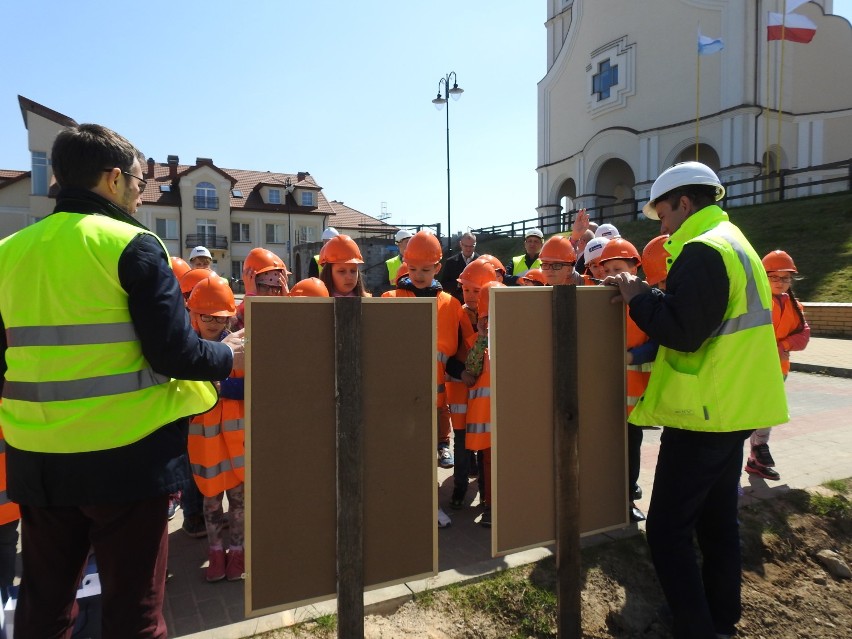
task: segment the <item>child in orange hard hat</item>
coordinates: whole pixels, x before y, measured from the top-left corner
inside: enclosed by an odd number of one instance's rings
[[[633,522],[645,520],[645,514],[636,506],[635,501],[641,498],[642,492],[638,483],[641,461],[640,451],[643,438],[643,428],[630,423],[630,415],[647,387],[658,346],[636,325],[626,308],[626,387],[628,450],[628,481],[630,517]],[[613,276],[625,272],[636,275],[641,262],[638,251],[632,243],[620,237],[606,243],[597,259],[606,276]]]
[[[544,244],[539,255],[540,267],[547,285],[580,285],[584,283],[582,277],[573,269],[576,262],[576,253],[568,237],[556,235],[547,240]]]
[[[275,253],[259,246],[251,250],[244,261],[242,274],[245,291],[245,297],[256,296],[286,296],[289,292],[287,279],[290,274],[284,261]],[[235,331],[244,327],[245,299],[243,299],[236,310],[236,314],[231,323]]]
[[[327,288],[320,278],[310,277],[297,282],[290,290],[288,296],[291,297],[328,297],[330,296]]]
[[[810,339],[810,328],[805,318],[802,306],[794,294],[791,285],[794,278],[798,273],[792,257],[783,250],[774,250],[763,257],[762,262],[767,274],[773,298],[772,318],[778,349],[781,371],[785,381],[790,370],[790,352],[804,350]],[[746,472],[771,480],[780,480],[780,473],[774,468],[775,462],[770,452],[768,444],[771,428],[761,428],[755,430],[750,437],[751,450],[745,467]]]
[[[319,260],[322,270],[319,277],[328,290],[331,297],[370,297],[369,293],[365,289],[359,265],[364,263],[359,247],[349,235],[339,235],[329,240],[321,249]]]
[[[188,440],[189,459],[196,485],[204,496],[203,507],[208,543],[208,566],[206,570],[206,580],[212,582],[227,579],[231,581],[241,580],[244,572],[244,487],[245,471],[243,370],[234,370],[229,378],[218,383],[220,398],[214,409],[191,419]],[[220,341],[228,334],[227,321],[236,313],[234,296],[227,281],[214,275],[198,283],[193,289],[187,303],[193,328],[205,339]],[[226,492],[229,504],[229,549],[225,551],[222,534],[224,524],[223,499]]]
[[[668,266],[670,262],[670,255],[667,249],[667,244],[669,240],[669,235],[665,234],[656,237],[649,241],[643,250],[642,257],[642,267],[645,274],[645,279],[648,284],[665,291],[665,286],[667,275]]]
[[[529,286],[543,286],[548,285],[542,269],[531,269],[519,279],[524,281],[524,285]]]

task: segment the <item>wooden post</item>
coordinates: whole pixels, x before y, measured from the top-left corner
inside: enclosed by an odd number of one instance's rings
[[[557,636],[563,639],[580,639],[582,635],[581,610],[581,578],[579,480],[579,434],[577,360],[578,337],[577,332],[577,286],[560,285],[553,287],[554,374],[554,435],[556,519],[557,613]]]
[[[337,523],[337,573],[338,637],[342,639],[362,639],[364,635],[364,606],[363,602],[364,582],[363,532],[363,441],[361,371],[361,297],[339,298],[334,300],[337,449],[336,471]]]

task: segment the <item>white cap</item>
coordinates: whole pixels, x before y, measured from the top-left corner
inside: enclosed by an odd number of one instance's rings
[[[407,229],[399,229],[395,235],[395,242],[398,243],[405,239],[413,237],[414,233]]]
[[[725,195],[725,189],[715,172],[703,163],[692,161],[677,164],[665,170],[655,181],[652,186],[649,197],[649,202],[644,205],[642,211],[648,219],[658,220],[654,202],[663,195],[677,188],[690,185],[705,185],[715,187],[715,200],[719,202]]]
[[[195,258],[201,256],[207,257],[212,259],[212,256],[210,252],[206,247],[202,246],[197,246],[193,248],[190,254],[190,260]]]
[[[321,238],[324,242],[338,236],[339,232],[333,227],[328,227],[322,233]]]
[[[585,264],[590,264],[591,262],[600,258],[604,247],[611,240],[606,237],[597,237],[587,242],[583,255]]]
[[[543,232],[538,228],[533,228],[525,233],[524,238],[533,237],[537,237],[543,240]]]
[[[621,236],[618,230],[614,225],[607,223],[599,225],[595,232],[595,237],[601,237],[613,239]]]

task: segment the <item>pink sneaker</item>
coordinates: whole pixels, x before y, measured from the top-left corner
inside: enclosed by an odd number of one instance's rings
[[[245,555],[243,547],[238,549],[232,548],[228,551],[227,560],[226,576],[228,581],[234,581],[241,580],[245,571]]]
[[[210,549],[208,552],[208,560],[209,564],[206,573],[206,580],[209,582],[214,582],[222,580],[226,575],[226,555],[224,549]]]

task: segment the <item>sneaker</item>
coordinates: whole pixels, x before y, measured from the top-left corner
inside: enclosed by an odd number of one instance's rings
[[[224,579],[226,575],[226,555],[224,549],[221,548],[217,549],[208,549],[208,566],[206,570],[206,580],[209,582],[215,582]]]
[[[465,495],[465,491],[459,491],[456,489],[454,489],[452,496],[450,500],[450,507],[455,510],[459,510],[463,508],[464,504]]]
[[[769,450],[768,444],[758,444],[760,445],[753,446],[751,452],[751,458],[757,461],[762,466],[774,467],[775,463]]]
[[[228,581],[237,581],[243,579],[245,568],[245,553],[243,548],[231,548],[227,554],[226,571],[226,576]]]
[[[773,468],[761,464],[754,459],[748,458],[745,468],[745,471],[751,474],[755,474],[766,479],[773,480],[780,480],[780,474]]]
[[[171,521],[175,517],[177,510],[179,506],[179,500],[177,496],[173,495],[169,497],[168,508],[168,520]]]
[[[437,518],[438,528],[445,528],[450,526],[452,522],[451,518],[439,507],[437,513]]]
[[[182,530],[189,536],[193,538],[199,538],[206,537],[206,525],[203,516],[199,514],[184,516],[184,520],[182,526]]]
[[[643,495],[642,488],[637,484],[632,488],[631,493],[631,500],[635,501],[641,499]]]
[[[483,512],[480,518],[479,523],[482,527],[490,528],[492,524],[491,512],[491,508],[486,508]]]
[[[438,463],[441,468],[449,469],[454,467],[454,459],[449,449],[449,446],[438,446]]]

